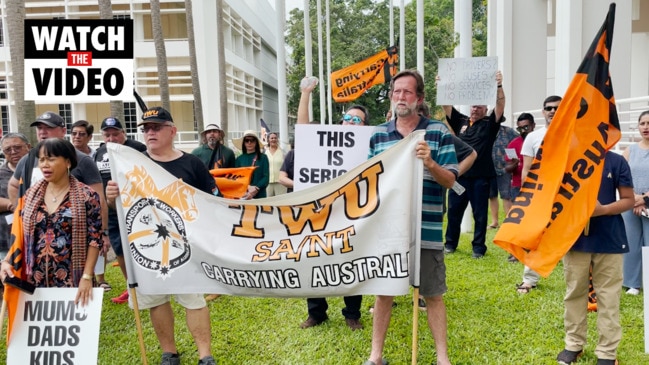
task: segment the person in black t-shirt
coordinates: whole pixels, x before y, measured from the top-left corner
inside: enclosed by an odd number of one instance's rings
[[[469,116],[464,115],[449,105],[442,106],[446,114],[447,120],[456,135],[474,149],[477,153],[477,160],[473,165],[463,176],[458,178],[457,182],[467,190],[461,196],[451,190],[448,195],[448,222],[445,237],[445,252],[454,253],[459,243],[461,220],[468,203],[471,203],[474,219],[473,258],[480,258],[484,256],[487,250],[485,242],[488,213],[488,204],[490,179],[496,175],[492,159],[492,149],[499,130],[500,125],[504,120],[505,98],[502,86],[502,75],[499,70],[496,74],[497,88],[497,96],[496,105],[492,112],[487,116],[487,105],[473,105]]]

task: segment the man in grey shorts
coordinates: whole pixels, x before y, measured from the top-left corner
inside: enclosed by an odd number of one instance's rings
[[[443,123],[418,115],[418,109],[424,98],[424,85],[422,76],[415,70],[404,70],[392,78],[390,91],[392,107],[395,118],[375,128],[370,140],[369,157],[377,155],[416,130],[425,130],[424,140],[418,143],[415,151],[416,157],[423,160],[424,170],[424,178],[422,200],[422,218],[420,263],[420,294],[425,297],[429,327],[435,342],[438,365],[450,365],[447,348],[447,327],[446,312],[443,295],[447,290],[445,279],[444,247],[442,231],[443,211],[443,188],[452,188],[458,174],[458,165],[451,133]],[[393,296],[378,295],[375,302],[371,353],[364,365],[383,365],[388,363],[383,358],[383,349],[392,310]]]

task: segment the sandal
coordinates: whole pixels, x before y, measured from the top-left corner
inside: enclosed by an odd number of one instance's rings
[[[497,224],[493,224],[486,226],[491,229],[496,229],[500,226]]]
[[[100,282],[98,285],[99,288],[103,288],[105,292],[109,291],[113,288],[106,282]]]
[[[523,283],[521,283],[516,285],[517,292],[520,294],[529,294],[531,290],[536,288],[536,285],[530,285]]]

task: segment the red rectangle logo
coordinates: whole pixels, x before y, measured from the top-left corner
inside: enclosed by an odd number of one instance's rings
[[[70,68],[70,66],[92,66],[92,52],[67,52],[67,64]]]

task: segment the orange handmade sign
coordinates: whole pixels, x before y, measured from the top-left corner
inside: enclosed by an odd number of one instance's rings
[[[583,230],[595,208],[606,152],[615,145],[621,136],[610,76],[608,71],[614,19],[614,4],[612,4],[606,21],[600,30],[571,83],[534,159],[529,172],[522,185],[520,194],[515,199],[501,228],[493,239],[495,243],[511,253],[528,266],[546,278],[550,274],[558,262],[572,246]]]
[[[251,178],[256,166],[249,166],[251,167],[229,168],[219,168],[210,170],[210,172],[214,178],[217,186],[220,192],[223,197],[233,199],[238,199],[244,196],[250,183]]]
[[[392,46],[380,52],[355,64],[334,72],[331,75],[332,97],[337,102],[349,102],[355,100],[371,87],[376,84],[382,84],[390,81],[392,76],[396,74],[397,69],[398,55],[396,46]]]

